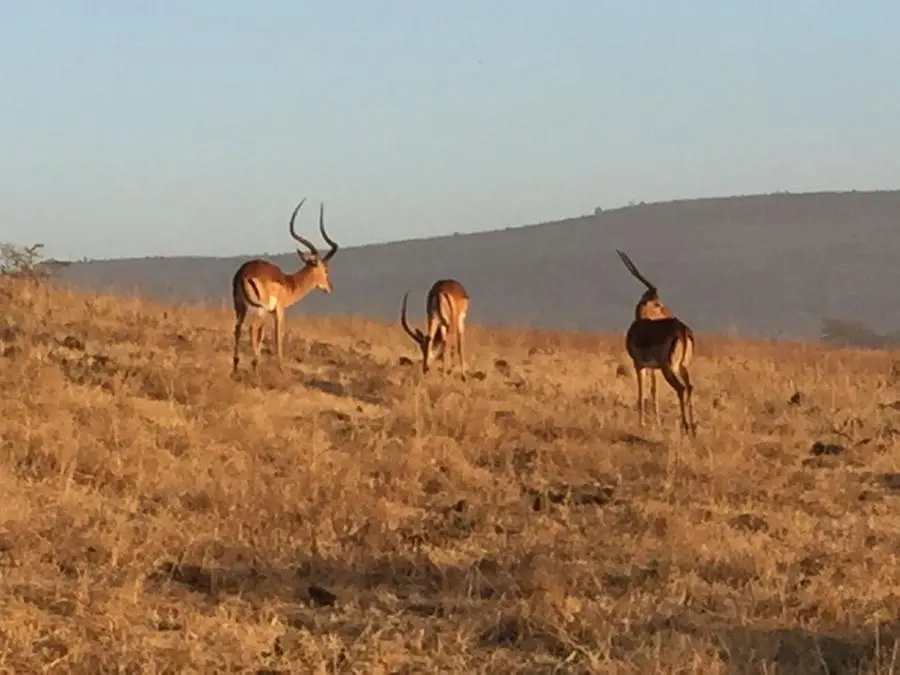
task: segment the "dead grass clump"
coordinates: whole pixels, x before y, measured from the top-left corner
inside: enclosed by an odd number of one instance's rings
[[[87,295],[4,279],[0,285],[0,487],[5,499],[0,525],[0,669],[12,672],[427,672],[893,672],[899,576],[895,560],[900,383],[893,373],[898,353],[700,336],[694,371],[699,438],[686,443],[677,430],[677,402],[665,387],[660,391],[661,425],[636,427],[634,377],[624,357],[622,336],[470,327],[470,381],[423,375],[401,329],[359,318],[289,318],[284,372],[264,358],[259,373],[230,373],[231,319],[226,310],[165,306],[139,299]]]

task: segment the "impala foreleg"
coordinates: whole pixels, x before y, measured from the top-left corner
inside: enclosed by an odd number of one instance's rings
[[[644,427],[643,394],[643,389],[644,371],[643,367],[635,364],[635,371],[636,377],[637,401],[636,406],[638,414],[640,427]]]
[[[240,337],[242,332],[244,322],[246,318],[247,311],[245,307],[236,306],[235,311],[234,338],[233,361],[233,372],[237,371],[239,364]]]
[[[258,368],[261,353],[263,334],[263,317],[258,313],[254,313],[249,322],[248,331],[251,343],[252,359],[252,367],[255,372]]]
[[[696,427],[692,403],[692,394],[693,388],[690,376],[688,370],[684,365],[680,365],[678,370],[681,379],[684,383],[685,387],[685,395],[687,411],[687,421],[690,431],[693,436],[696,436]]]
[[[464,355],[464,320],[462,316],[458,319],[456,335],[457,350],[460,370],[460,374],[462,381],[466,380],[465,356]]]
[[[450,362],[452,349],[452,346],[449,342],[451,337],[449,328],[447,326],[443,326],[440,332],[442,348],[441,353],[441,364],[442,374],[447,374],[452,366]]]
[[[275,344],[276,357],[279,368],[283,367],[282,363],[283,359],[283,342],[284,320],[284,311],[283,307],[279,306],[273,311],[274,318]]]
[[[424,352],[423,372],[427,373],[430,369],[430,365],[431,361],[434,356],[435,340],[442,335],[442,328],[439,318],[433,314],[429,314],[426,336],[427,340]],[[443,357],[443,353],[440,355]]]

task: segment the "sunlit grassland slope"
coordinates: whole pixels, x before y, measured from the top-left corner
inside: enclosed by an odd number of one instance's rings
[[[231,377],[231,316],[223,311],[72,292],[19,281],[0,280],[0,667],[8,672],[455,672],[809,672],[887,672],[891,664],[900,589],[898,496],[900,488],[900,353],[842,350],[792,343],[745,342],[700,334],[693,374],[699,434],[695,442],[680,438],[674,394],[660,381],[661,426],[637,427],[633,373],[623,353],[622,336],[468,328],[470,381],[421,372],[413,345],[397,326],[352,318],[289,317],[284,372],[264,352],[259,374]]]

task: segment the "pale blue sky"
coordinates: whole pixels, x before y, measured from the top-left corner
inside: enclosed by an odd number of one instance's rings
[[[303,229],[314,232],[317,201],[324,199],[332,234],[345,245],[505,227],[561,218],[633,201],[741,193],[900,187],[900,4],[884,0],[854,3],[831,0],[741,1],[467,0],[330,0],[238,2],[234,0],[33,0],[3,3],[0,13],[0,241],[46,242],[48,255],[103,257],[186,254],[223,255],[291,250],[285,222],[300,196],[310,200],[299,217]]]

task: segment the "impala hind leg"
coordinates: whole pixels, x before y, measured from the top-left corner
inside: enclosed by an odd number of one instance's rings
[[[696,436],[696,427],[692,403],[692,397],[693,387],[689,373],[687,369],[684,365],[679,365],[679,375],[685,386],[685,396],[687,412],[687,419],[692,436]]]
[[[234,337],[233,362],[233,374],[238,370],[239,362],[240,338],[242,331],[244,322],[246,318],[247,309],[236,305],[235,310]]]
[[[657,392],[657,384],[656,369],[649,369],[648,376],[650,380],[650,387],[651,409],[653,413],[654,423],[658,425],[660,420],[659,415]]]
[[[437,318],[433,318],[429,316],[427,328],[427,343],[424,351],[423,372],[428,373],[430,369],[430,362],[434,356],[435,342],[436,337],[441,333],[441,325]]]
[[[274,319],[275,343],[275,347],[276,357],[279,369],[283,370],[283,341],[284,319],[284,310],[279,307],[273,311]]]
[[[466,381],[466,374],[464,350],[464,329],[463,318],[460,316],[456,332],[456,344],[458,356],[461,380],[464,382]]]
[[[644,370],[642,367],[635,365],[636,380],[637,388],[637,401],[636,406],[638,414],[640,428],[644,426],[644,408],[643,383]]]
[[[255,372],[258,368],[261,353],[263,334],[263,317],[257,314],[254,314],[249,324],[248,330],[250,338],[252,354],[252,367]]]
[[[450,362],[451,357],[452,345],[449,344],[450,334],[448,327],[443,326],[440,332],[442,345],[441,358],[442,374],[446,375],[452,366]]]
[[[686,409],[690,403],[689,382],[685,383],[675,371],[668,367],[663,369],[663,375],[668,384],[674,389],[678,397],[681,419],[681,427],[682,433],[688,433],[695,436],[695,432],[692,422],[689,426]],[[693,412],[690,417],[693,418]]]

